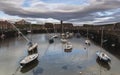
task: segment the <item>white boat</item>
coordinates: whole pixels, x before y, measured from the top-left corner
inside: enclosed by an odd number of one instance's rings
[[[90,40],[85,40],[85,44],[90,45]]]
[[[67,42],[65,45],[65,50],[71,50],[72,49],[72,45],[71,42]]]
[[[103,52],[99,51],[97,51],[96,54],[100,59],[101,60],[105,61],[106,62],[110,62],[111,60],[111,59],[108,55]]]
[[[36,43],[33,44],[28,47],[28,51],[31,51],[37,49],[38,44]]]
[[[62,33],[61,36],[61,38],[65,38],[66,34],[65,36],[65,33]]]
[[[73,33],[69,33],[69,35],[71,38],[74,34]]]
[[[20,63],[21,66],[24,66],[29,63],[33,61],[38,58],[38,53],[30,55],[29,55],[24,58]]]
[[[31,30],[26,31],[29,33],[31,33]]]
[[[67,39],[61,39],[62,44],[63,43],[66,43],[67,41]]]
[[[58,35],[53,35],[55,36],[51,36],[54,38],[58,38]]]

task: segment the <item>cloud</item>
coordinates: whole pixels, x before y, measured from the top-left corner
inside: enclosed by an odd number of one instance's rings
[[[117,12],[120,12],[115,10],[120,10],[119,7],[120,9],[120,0],[93,0],[85,1],[88,3],[84,3],[79,5],[80,4],[58,3],[60,2],[54,3],[54,2],[52,3],[44,2],[44,0],[10,0],[12,1],[8,0],[0,0],[0,10],[9,15],[14,16],[18,16],[24,18],[31,18],[33,19],[37,18],[36,20],[39,21],[37,20],[41,21],[41,19],[37,19],[39,18],[48,19],[48,18],[50,19],[51,17],[52,21],[54,21],[63,20],[67,22],[80,23],[86,22],[91,23],[92,23],[109,22],[114,19],[115,23],[117,21],[117,20],[118,19],[114,18],[119,16],[120,19],[119,13]],[[106,20],[102,20],[104,17],[104,19],[109,17],[113,17],[108,19],[107,18],[107,22]],[[44,19],[43,21],[45,21]],[[117,16],[114,16],[115,15]]]

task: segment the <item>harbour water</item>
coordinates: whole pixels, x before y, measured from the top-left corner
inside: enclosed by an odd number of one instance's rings
[[[71,52],[68,52],[64,51],[64,44],[61,43],[60,38],[58,38],[54,39],[54,43],[53,44],[49,44],[47,34],[32,34],[32,38],[30,35],[27,35],[27,37],[31,37],[33,41],[38,43],[38,51],[39,55],[38,60],[35,61],[31,64],[25,67],[21,68],[19,63],[24,57],[28,55],[27,50],[27,44],[26,40],[21,37],[12,38],[4,40],[0,42],[0,75],[100,75],[101,72],[101,75],[119,75],[120,73],[120,60],[111,54],[107,52],[102,48],[100,46],[96,45],[92,42],[90,46],[86,46],[85,43],[85,39],[87,39],[82,37],[78,38],[75,37],[68,39],[73,45],[73,48]],[[107,53],[111,58],[111,62],[110,64],[106,64],[101,62],[97,60],[96,51],[98,51],[101,50]],[[82,72],[81,74],[79,73]]]

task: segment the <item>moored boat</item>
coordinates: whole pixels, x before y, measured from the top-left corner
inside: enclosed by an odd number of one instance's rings
[[[88,45],[90,45],[90,40],[85,40],[85,44]]]
[[[111,58],[106,54],[104,52],[98,51],[97,50],[96,54],[99,58],[99,59],[104,61],[107,62],[111,62]]]
[[[53,38],[58,38],[58,35],[54,35]]]
[[[72,46],[71,42],[67,42],[65,45],[65,50],[72,50]]]
[[[53,37],[49,39],[49,43],[52,44],[50,43],[54,43],[54,41]]]
[[[66,43],[67,41],[67,39],[61,39],[62,44],[63,43]]]
[[[38,58],[38,53],[30,55],[29,55],[24,58],[20,63],[21,66],[23,66],[33,61]]]
[[[28,48],[28,51],[31,51],[37,49],[38,44],[37,43],[33,43],[35,44],[31,44]]]

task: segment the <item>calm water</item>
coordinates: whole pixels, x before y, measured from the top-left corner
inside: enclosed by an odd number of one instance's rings
[[[105,51],[111,58],[112,60],[111,64],[108,64],[102,63],[96,60],[97,57],[95,53],[96,53],[97,50],[99,50],[103,49],[93,43],[92,42],[91,46],[87,46],[84,44],[85,38],[72,38],[68,40],[71,41],[73,45],[73,48],[71,52],[65,52],[64,49],[64,44],[61,43],[59,38],[55,39],[53,44],[49,44],[48,41],[47,35],[43,34],[35,34],[31,36],[33,41],[38,43],[38,51],[39,55],[38,60],[34,61],[33,64],[31,64],[25,67],[21,68],[18,66],[20,66],[19,63],[26,55],[27,57],[27,43],[22,37],[16,38],[7,39],[7,40],[1,42],[0,45],[0,75],[39,75],[80,75],[80,72],[82,72],[82,75],[100,75],[100,70],[101,72],[101,75],[119,75],[120,73],[120,60],[115,57],[109,53]],[[27,35],[27,37],[30,37],[30,35]],[[100,69],[101,67],[101,70]]]

